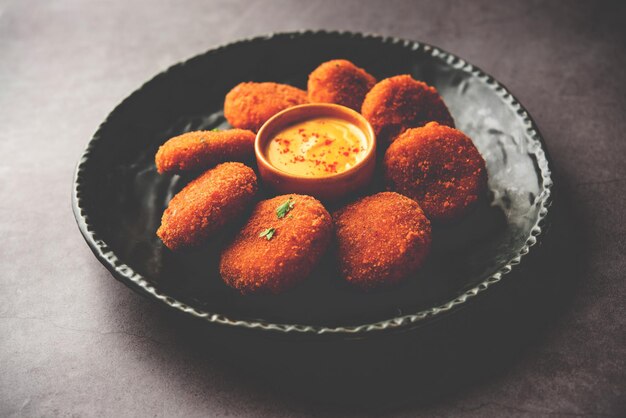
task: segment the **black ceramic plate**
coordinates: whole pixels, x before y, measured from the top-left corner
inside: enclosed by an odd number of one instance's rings
[[[79,228],[98,259],[110,270],[114,277],[140,293],[187,314],[215,324],[299,334],[369,334],[380,330],[413,327],[444,312],[451,312],[501,280],[527,254],[540,235],[549,209],[552,180],[541,136],[526,110],[501,84],[471,64],[436,47],[417,42],[347,33],[305,32],[266,36],[226,45],[176,65],[152,79],[116,107],[92,138],[77,167],[72,202]],[[222,115],[223,96],[241,81],[274,81],[306,88],[307,75],[322,62],[335,58],[347,58],[379,78],[408,73],[438,88],[460,129],[472,138],[486,161],[489,177],[490,201],[473,211],[464,221],[448,227],[434,229],[434,252],[423,270],[399,287],[365,295],[342,284],[329,256],[303,285],[280,296],[242,296],[223,284],[218,273],[219,246],[229,237],[227,233],[199,251],[177,255],[167,250],[155,235],[168,200],[190,179],[156,173],[154,162],[155,150],[169,137],[193,130],[228,126]]]

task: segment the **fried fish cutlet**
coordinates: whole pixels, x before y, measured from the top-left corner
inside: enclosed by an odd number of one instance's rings
[[[406,279],[420,268],[429,253],[431,240],[431,230],[430,223],[417,203],[413,200],[394,192],[382,192],[361,199],[344,207],[333,214],[338,250],[337,257],[342,276],[349,283],[364,290],[393,285]]]
[[[275,114],[285,109],[308,102],[307,95],[305,91],[289,85],[270,82],[243,82],[234,87],[226,96],[224,104],[224,115],[228,122],[235,128],[246,129],[257,132],[264,123]]]
[[[330,215],[319,201],[307,195],[290,194],[275,197],[257,204],[250,218],[232,242],[221,254],[220,273],[225,283],[245,294],[252,293],[280,293],[292,287],[306,278],[323,255],[331,239],[332,231],[332,221]]]
[[[235,162],[227,162],[207,171],[199,177],[192,181],[173,197],[163,215],[161,225],[156,233],[168,248],[174,251],[198,246],[204,244],[213,234],[241,216],[252,205],[257,189],[257,179],[253,170],[243,164]]]
[[[445,104],[434,87],[429,86],[425,83],[414,79],[409,75],[400,75],[381,80],[367,94],[363,102],[361,113],[369,121],[382,145],[388,145],[400,134],[407,129],[422,126],[431,121],[435,121],[443,125],[454,127],[454,122]]]
[[[386,152],[383,163],[384,172],[388,188],[416,200],[430,219],[437,222],[446,222],[461,218],[487,190],[487,173],[484,159],[474,145],[471,139],[458,130],[432,122],[423,127],[407,130],[394,141]]]
[[[358,67],[348,60],[338,59],[325,62],[320,65],[309,75],[307,88],[309,101],[312,103],[333,103],[338,104],[360,111],[364,98],[367,93],[376,83],[376,79],[364,70]]]
[[[254,148],[255,134],[249,130],[237,129],[220,131],[198,131],[190,132],[171,138],[160,147],[155,158],[156,166],[159,173],[177,173],[187,171],[206,170],[222,162],[248,162],[254,160]]]

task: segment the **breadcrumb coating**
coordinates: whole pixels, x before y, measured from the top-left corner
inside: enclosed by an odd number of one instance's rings
[[[295,194],[289,194],[275,197],[257,204],[250,218],[229,246],[222,252],[220,266],[221,275],[225,283],[245,294],[252,293],[266,293],[279,294],[307,278],[326,250],[332,236],[332,221],[330,215],[321,203],[313,197]],[[283,217],[279,218],[276,210],[291,198],[293,206]],[[260,235],[270,228],[275,229],[270,237]]]
[[[383,164],[388,188],[416,200],[420,205],[430,220],[440,222],[452,221],[465,215],[468,210],[487,190],[487,174],[484,160],[470,138],[458,130],[432,122],[421,128],[409,129],[397,138],[386,152]]]
[[[394,192],[384,192],[365,197],[335,212],[333,216],[338,247],[338,261],[341,272],[345,280],[356,287],[366,290],[395,284],[408,278],[421,267],[430,250],[431,238],[431,228],[430,223],[417,203],[413,200]]]
[[[221,131],[198,131],[190,132],[171,138],[160,147],[155,158],[156,166],[159,173],[178,173],[186,171],[206,170],[220,163],[229,161],[244,162],[254,161],[254,148],[255,134],[248,130],[232,129]]]
[[[199,177],[192,181],[173,197],[163,215],[161,225],[157,233],[167,247],[174,251],[198,246],[204,244],[211,236],[225,226],[243,215],[252,204],[257,190],[257,179],[253,170],[243,164],[236,162],[227,162],[207,171]]]
[[[224,115],[228,122],[235,128],[246,129],[257,132],[264,123],[275,114],[285,109],[308,102],[307,95],[305,91],[289,85],[267,82],[243,82],[236,86],[226,95],[224,105]]]
[[[358,67],[348,60],[340,59],[324,62],[319,66],[309,75],[307,88],[309,101],[313,103],[333,103],[338,104],[360,111],[364,98],[367,93],[376,83],[376,79],[364,70]]]
[[[388,145],[400,134],[407,129],[411,128],[420,127],[431,121],[435,121],[451,127],[455,126],[448,109],[435,88],[414,79],[409,75],[399,75],[382,80],[369,91],[364,100],[361,111],[362,115],[369,121],[373,128],[381,145]]]

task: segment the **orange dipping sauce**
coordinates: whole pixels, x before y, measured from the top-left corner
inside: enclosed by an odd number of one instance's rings
[[[320,117],[293,124],[279,131],[268,143],[265,154],[269,163],[278,169],[291,174],[304,177],[326,177],[341,173],[354,166],[364,159],[368,150],[368,143],[364,132],[355,125],[343,119],[330,117]]]

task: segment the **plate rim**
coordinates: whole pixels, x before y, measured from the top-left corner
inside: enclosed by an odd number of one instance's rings
[[[346,31],[303,30],[288,32],[278,32],[246,38],[220,45],[188,59],[177,63],[158,73],[140,86],[124,99],[108,114],[82,152],[74,172],[72,194],[72,209],[80,232],[96,257],[114,277],[136,292],[171,308],[209,323],[234,328],[277,332],[283,334],[326,334],[356,337],[388,330],[406,329],[424,323],[428,320],[456,310],[500,281],[523,259],[538,242],[546,226],[548,212],[553,200],[552,191],[554,184],[552,177],[551,164],[544,139],[530,114],[502,83],[476,66],[457,56],[442,49],[423,42],[375,34]],[[122,261],[94,229],[83,204],[84,171],[95,146],[102,138],[102,131],[112,117],[143,89],[168,73],[203,57],[238,45],[280,38],[295,38],[320,35],[363,40],[376,40],[382,44],[401,45],[414,51],[421,51],[444,61],[454,68],[467,72],[481,80],[499,96],[522,119],[526,133],[536,145],[533,150],[541,177],[541,193],[536,197],[539,208],[538,218],[520,251],[495,273],[451,300],[418,312],[363,324],[346,326],[332,326],[278,323],[261,320],[249,320],[235,319],[222,314],[200,310],[162,293],[144,277]]]

